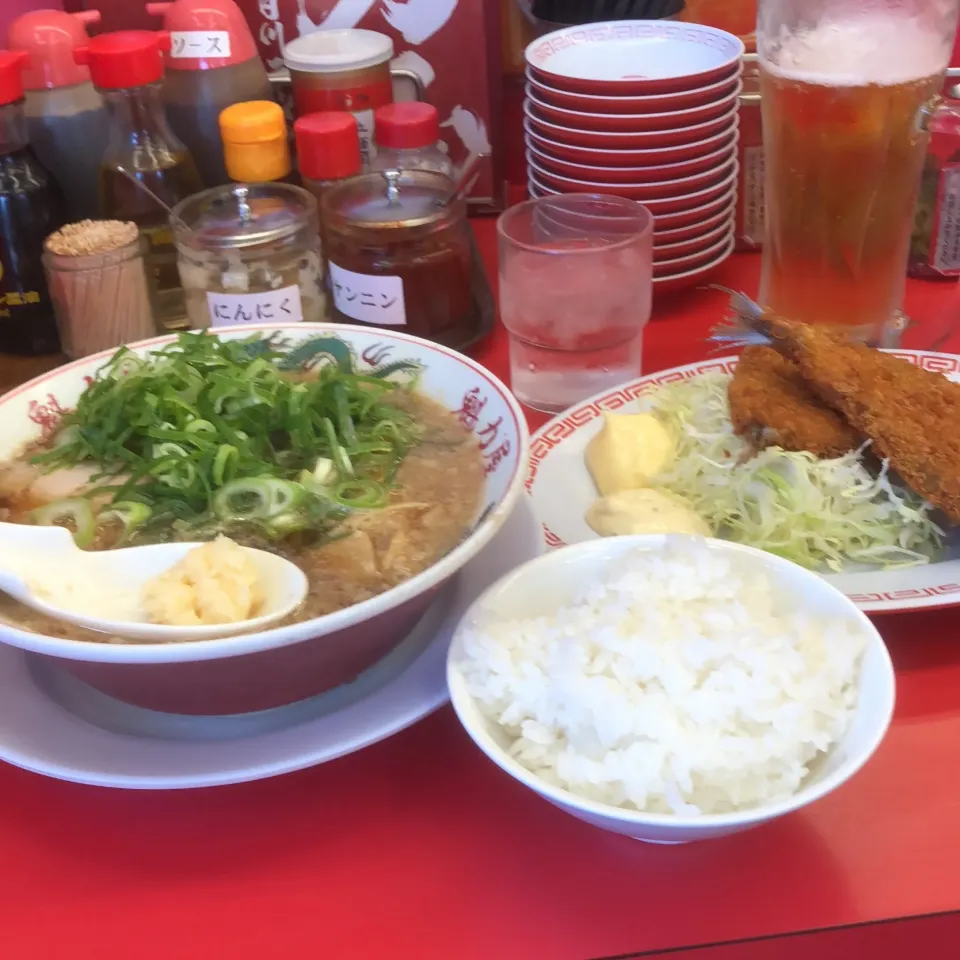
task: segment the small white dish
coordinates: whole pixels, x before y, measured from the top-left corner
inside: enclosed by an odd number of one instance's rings
[[[90,689],[87,715],[96,710],[102,718],[99,725],[82,718],[45,691],[30,666],[32,655],[0,643],[0,759],[33,772],[68,781],[125,789],[179,789],[215,786],[265,778],[313,766],[359,750],[399,732],[436,710],[447,700],[445,665],[448,643],[465,610],[482,591],[507,572],[542,552],[540,532],[529,503],[523,498],[487,547],[468,562],[451,584],[447,609],[433,636],[409,664],[402,660],[400,671],[387,679],[371,675],[359,679],[373,688],[367,696],[351,697],[350,685],[321,696],[335,708],[308,719],[247,736],[203,737],[211,725],[211,717],[159,716],[113,701]],[[178,728],[175,738],[153,734],[133,732],[138,717],[142,728],[159,718],[162,729]],[[234,731],[251,718],[226,718]],[[385,662],[368,673],[391,666]]]
[[[492,614],[505,618],[545,615],[557,610],[580,585],[593,579],[611,563],[635,549],[661,551],[667,538],[655,534],[591,541],[541,556],[517,568],[491,587],[470,607],[450,647],[446,666],[452,704],[467,733],[488,757],[510,776],[569,814],[602,829],[650,842],[672,844],[719,837],[752,828],[807,806],[840,787],[864,765],[880,745],[892,719],[895,700],[895,672],[883,640],[869,619],[840,591],[815,574],[781,558],[749,547],[718,540],[706,540],[711,550],[737,555],[737,563],[765,572],[785,595],[800,599],[805,610],[824,619],[845,620],[859,627],[868,642],[861,662],[858,704],[845,734],[835,746],[815,762],[813,770],[797,793],[781,801],[733,813],[690,816],[648,813],[594,802],[547,783],[508,754],[509,739],[499,727],[485,718],[468,690],[458,663],[463,659],[462,641],[464,625]]]

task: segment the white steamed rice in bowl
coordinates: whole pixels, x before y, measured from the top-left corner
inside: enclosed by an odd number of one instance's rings
[[[693,537],[640,536],[589,542],[549,554],[515,571],[479,599],[460,626],[447,666],[453,703],[468,732],[497,764],[556,804],[585,819],[645,839],[692,839],[741,829],[812,801],[851,776],[878,746],[893,709],[893,672],[884,644],[868,620],[838,592],[816,576],[784,560],[739,545]]]

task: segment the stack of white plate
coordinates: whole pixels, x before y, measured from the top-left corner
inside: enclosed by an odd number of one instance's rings
[[[695,284],[727,258],[733,250],[738,169],[737,151],[742,42],[735,36],[711,27],[662,21],[617,21],[562,29],[538,39],[526,49],[525,143],[527,148],[528,186],[531,196],[574,193],[601,193],[636,199],[645,205],[655,217],[654,281],[656,293]]]

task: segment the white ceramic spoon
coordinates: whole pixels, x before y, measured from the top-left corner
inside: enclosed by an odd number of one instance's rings
[[[212,639],[259,630],[291,613],[304,599],[309,585],[306,576],[295,564],[267,552],[244,547],[258,568],[265,600],[261,616],[237,623],[202,626],[168,626],[148,622],[139,607],[139,598],[145,582],[176,564],[198,543],[169,543],[95,552],[80,551],[67,528],[0,523],[0,590],[43,614],[96,631],[139,641],[165,643]],[[54,586],[68,582],[71,592],[78,597],[76,609],[72,609],[72,598],[62,607],[47,597],[46,583]],[[111,619],[94,614],[101,596],[106,606],[129,611],[129,618]]]

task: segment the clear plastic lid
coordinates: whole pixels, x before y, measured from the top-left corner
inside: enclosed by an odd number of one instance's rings
[[[332,218],[336,222],[383,230],[422,227],[442,224],[465,216],[465,202],[461,199],[450,201],[454,186],[452,179],[441,174],[423,171],[383,171],[352,178],[329,188],[323,199],[324,219]]]
[[[310,237],[318,232],[318,215],[316,201],[308,191],[292,185],[277,183],[258,184],[230,184],[213,188],[185,199],[174,208],[171,219],[178,243],[185,243],[194,248],[208,250],[243,249],[292,240],[300,234]]]

